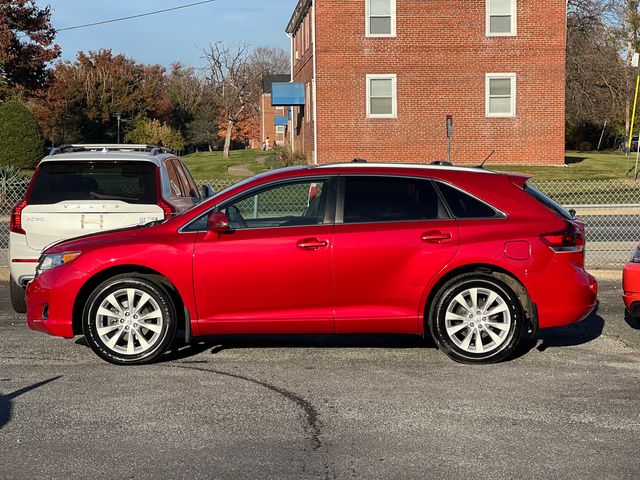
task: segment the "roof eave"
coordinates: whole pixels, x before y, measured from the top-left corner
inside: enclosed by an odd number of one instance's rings
[[[289,22],[285,30],[289,34],[293,34],[298,28],[302,20],[306,14],[313,0],[299,0]]]

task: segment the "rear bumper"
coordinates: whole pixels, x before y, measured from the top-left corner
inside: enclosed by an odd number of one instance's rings
[[[623,272],[623,300],[628,311],[636,318],[640,318],[640,264],[630,262],[625,265]]]
[[[68,266],[61,266],[46,272],[40,275],[28,284],[26,293],[27,307],[27,324],[31,329],[66,338],[74,338],[73,323],[73,309],[75,300],[83,282],[84,274],[72,269]]]
[[[532,300],[538,307],[538,321],[540,329],[566,325],[578,322],[587,318],[597,306],[598,285],[596,279],[580,267],[560,258],[551,262],[548,268],[541,272],[531,273],[527,276],[527,287]]]

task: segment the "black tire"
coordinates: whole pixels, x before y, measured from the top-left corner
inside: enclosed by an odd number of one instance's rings
[[[157,359],[166,351],[173,341],[176,333],[177,317],[174,305],[170,296],[163,287],[143,277],[136,277],[121,275],[112,278],[102,283],[93,291],[85,306],[82,319],[84,335],[88,343],[95,353],[103,359],[111,363],[121,365],[130,365],[150,363]],[[161,314],[158,327],[157,338],[151,330],[141,329],[155,339],[147,350],[131,354],[115,350],[115,348],[125,348],[114,344],[114,348],[110,348],[98,332],[98,322],[104,321],[105,316],[99,319],[98,311],[109,296],[126,289],[134,289],[139,292],[148,294],[158,308],[154,310]],[[133,325],[126,331],[122,331],[122,340],[133,334]],[[137,340],[139,348],[144,348],[138,339],[141,334],[137,329],[133,342]],[[138,303],[143,300],[138,296]],[[131,316],[128,320],[133,321]]]
[[[20,314],[26,313],[27,308],[26,301],[26,291],[11,278],[10,279],[10,298],[12,307],[15,312]]]
[[[459,276],[444,284],[434,298],[429,314],[429,328],[438,347],[448,356],[459,363],[478,364],[497,363],[512,354],[521,340],[525,324],[525,319],[522,305],[517,296],[509,286],[500,280],[488,274],[471,273]],[[465,295],[476,288],[477,305],[481,305],[483,298],[485,302],[484,309],[494,305],[504,308],[504,313],[491,316],[486,313],[468,312],[456,299],[462,293],[467,308],[470,304]],[[453,334],[447,332],[447,317],[449,313],[460,317],[460,311],[475,317],[465,321],[477,323],[472,323]],[[489,298],[486,292],[493,292],[499,297],[502,304],[491,303],[491,305],[485,305]],[[448,323],[453,330],[465,323],[454,318],[456,324]],[[463,340],[472,335],[472,344],[465,345]],[[507,311],[509,315],[508,321],[500,322],[498,315],[503,315],[502,319],[507,319]],[[490,350],[484,352],[484,341],[488,343]],[[492,339],[501,335],[501,344]],[[476,344],[479,340],[480,346],[479,353]],[[496,323],[500,323],[500,330],[495,327]],[[459,306],[457,311],[452,311],[457,304]]]

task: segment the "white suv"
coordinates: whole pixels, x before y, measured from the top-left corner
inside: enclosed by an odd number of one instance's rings
[[[10,277],[10,293],[12,305],[16,312],[24,313],[26,309],[24,287],[34,276],[37,263],[43,249],[51,243],[78,236],[147,223],[169,217],[191,207],[213,192],[205,185],[200,192],[188,169],[176,155],[164,148],[145,145],[70,145],[55,149],[39,163],[24,197],[11,213],[9,243]]]

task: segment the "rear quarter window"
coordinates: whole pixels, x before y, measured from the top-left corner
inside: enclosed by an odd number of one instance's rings
[[[526,183],[524,187],[524,191],[546,207],[551,210],[565,219],[569,220],[573,220],[573,215],[566,209],[546,195],[528,183]]]
[[[84,200],[116,200],[134,204],[157,204],[157,190],[156,167],[152,162],[115,162],[103,161],[97,162],[59,161],[43,162],[38,170],[29,199],[29,204],[55,204],[63,201]]]
[[[495,209],[482,201],[460,190],[442,182],[436,182],[439,189],[455,218],[495,218],[500,216]]]

